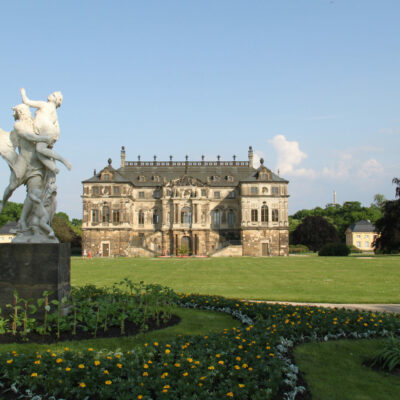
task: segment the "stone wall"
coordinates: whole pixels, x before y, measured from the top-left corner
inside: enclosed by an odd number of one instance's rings
[[[246,256],[287,256],[289,252],[289,245],[288,241],[289,235],[288,229],[272,229],[266,230],[252,229],[250,230],[243,230],[242,233],[243,255]]]

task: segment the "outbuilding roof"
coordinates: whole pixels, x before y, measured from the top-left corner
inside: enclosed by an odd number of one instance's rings
[[[376,232],[375,226],[368,220],[362,220],[352,224],[349,228],[349,230],[353,232]]]

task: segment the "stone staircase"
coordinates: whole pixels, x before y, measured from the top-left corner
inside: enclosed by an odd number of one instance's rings
[[[242,254],[243,250],[242,245],[237,245],[229,244],[228,246],[224,247],[223,248],[216,251],[212,254],[209,256],[214,257],[237,257],[242,256]]]

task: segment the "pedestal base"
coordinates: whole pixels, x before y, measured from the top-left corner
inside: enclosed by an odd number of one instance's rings
[[[6,244],[0,244],[0,305],[4,315],[6,304],[13,304],[13,293],[15,289],[19,296],[25,299],[32,298],[37,305],[36,299],[41,298],[44,291],[53,291],[52,299],[61,300],[64,296],[69,297],[70,291],[70,243],[57,243],[33,244],[29,243],[21,244],[8,243]]]

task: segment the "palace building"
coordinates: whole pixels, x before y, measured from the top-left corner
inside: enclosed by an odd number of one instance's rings
[[[172,155],[168,161],[147,161],[125,161],[125,148],[121,147],[121,168],[115,169],[110,158],[107,166],[83,182],[83,205],[82,246],[84,252],[106,256],[144,256],[184,254],[199,255],[287,256],[289,251],[288,194],[288,181],[280,177],[265,166],[263,160],[258,168],[253,168],[253,151],[250,146],[247,161],[227,161],[205,161],[203,155],[201,161],[180,161],[173,161]]]

